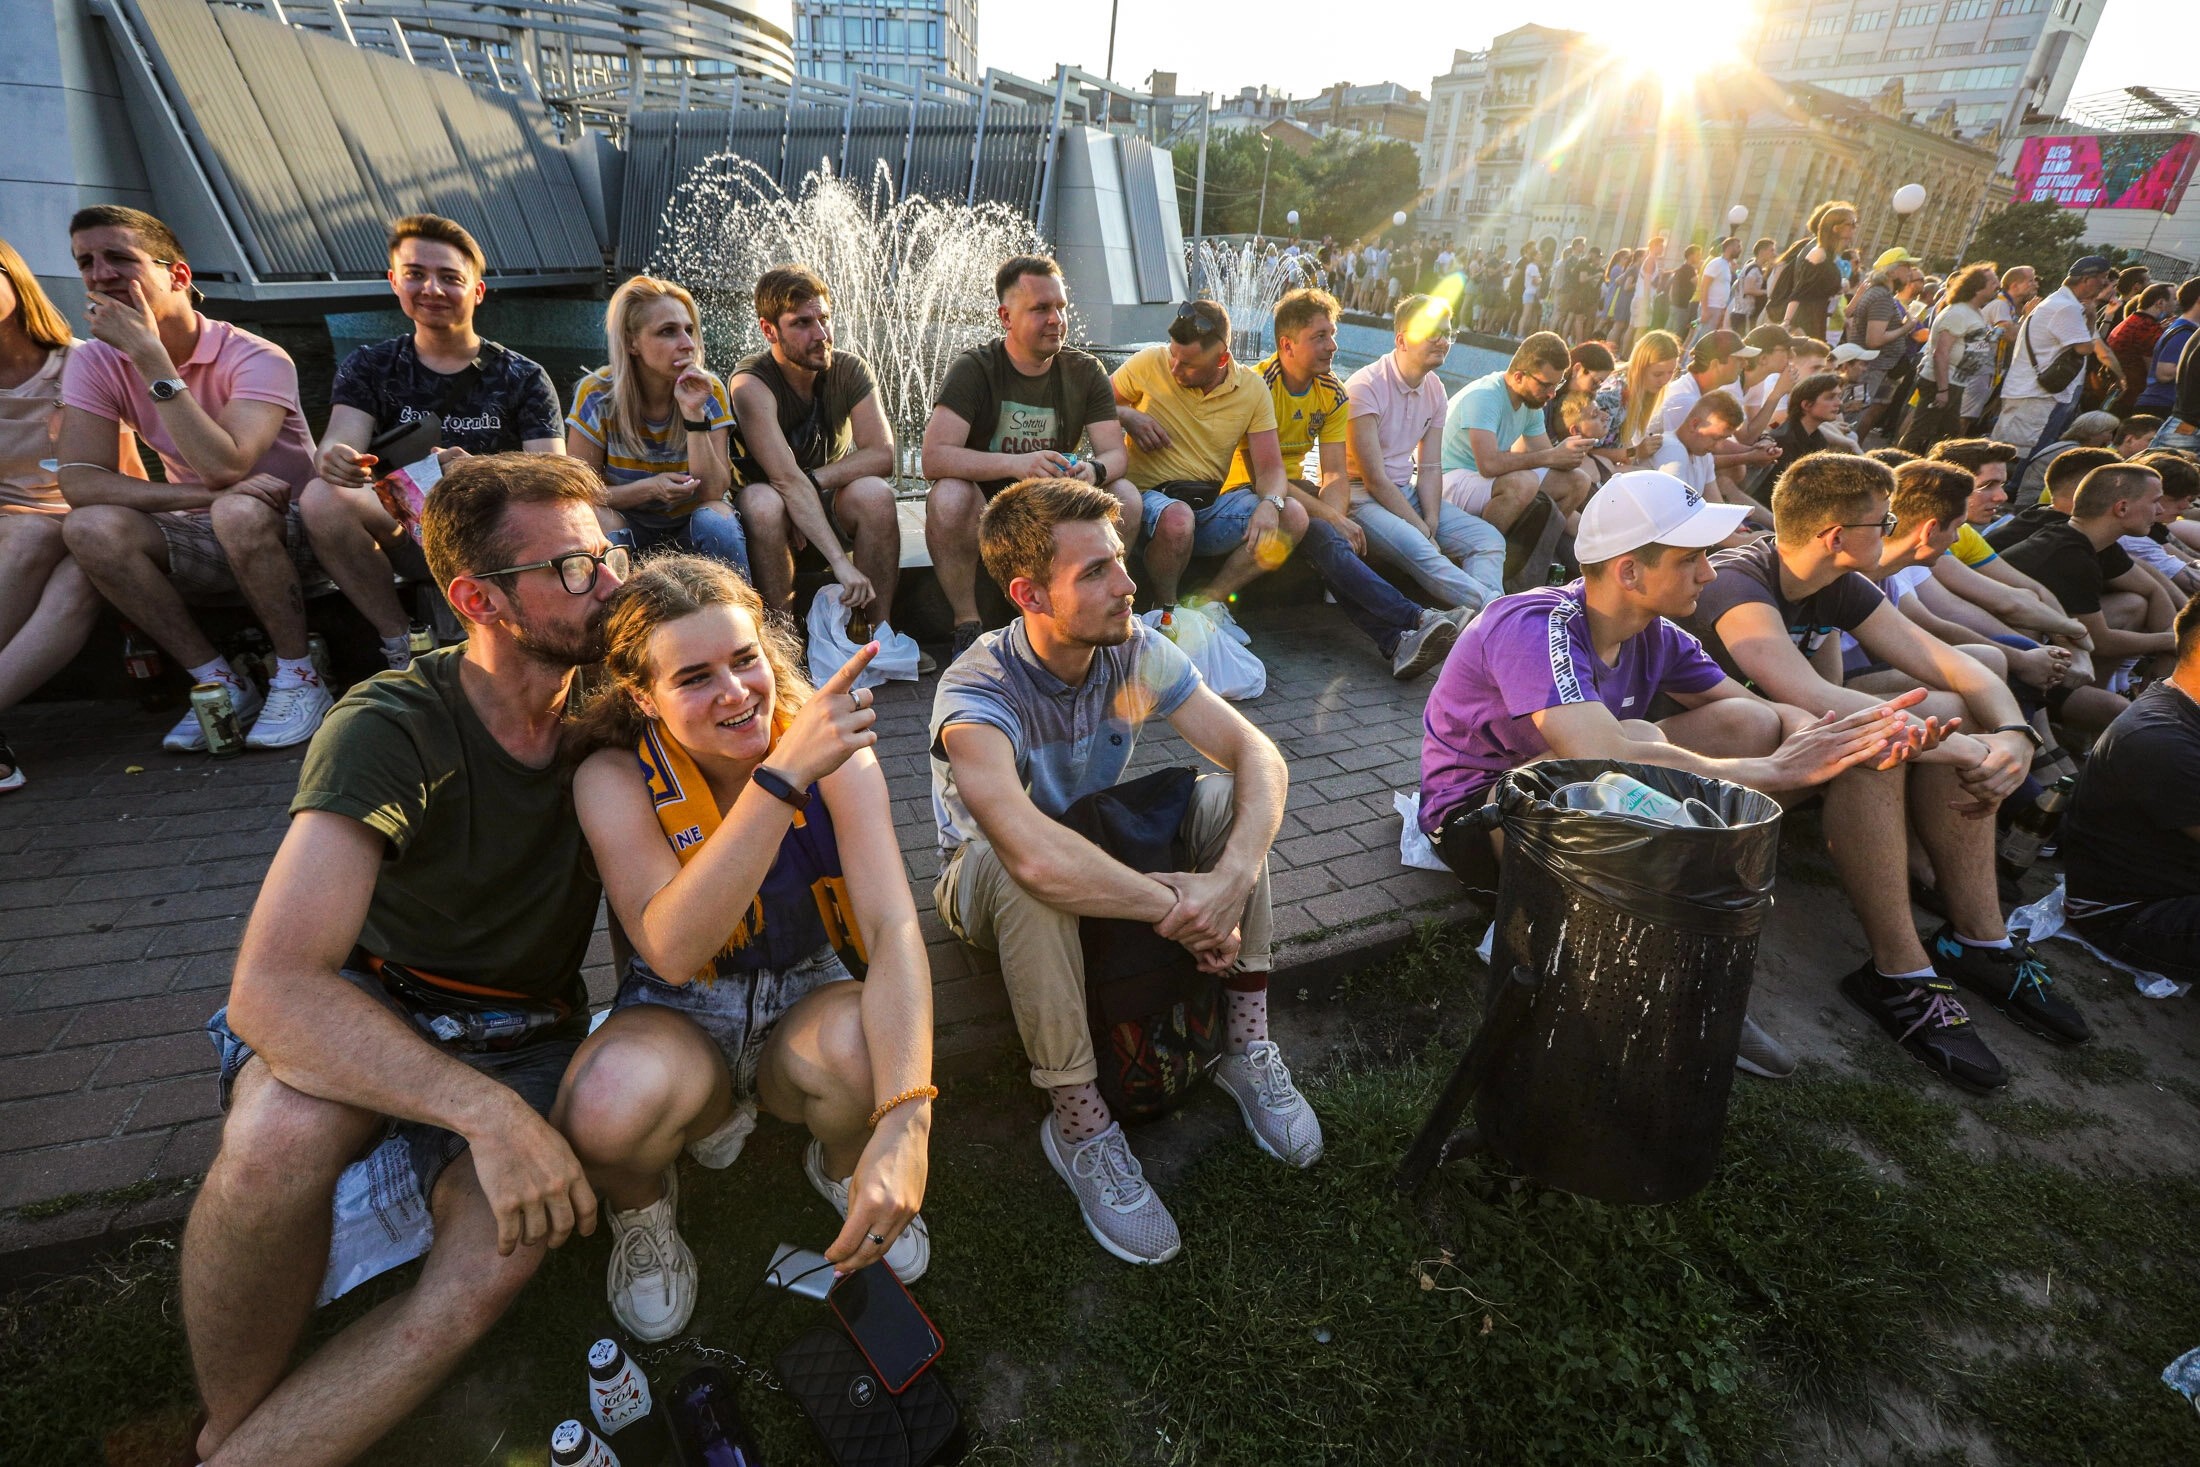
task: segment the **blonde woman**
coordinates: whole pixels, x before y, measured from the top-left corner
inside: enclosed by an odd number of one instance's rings
[[[701,323],[692,295],[676,283],[638,275],[615,290],[605,312],[609,364],[581,379],[567,421],[569,454],[596,469],[606,485],[608,505],[623,521],[623,533],[612,534],[643,553],[667,545],[710,556],[749,576],[746,535],[728,496],[733,483],[727,431],[735,421],[724,385],[705,368]]]
[[[606,1200],[614,1239],[607,1292],[614,1317],[640,1340],[663,1340],[682,1330],[697,1299],[696,1261],[677,1230],[677,1166],[681,1150],[714,1169],[731,1164],[762,1110],[810,1130],[804,1173],[846,1221],[825,1256],[844,1274],[883,1259],[906,1281],[924,1272],[929,1232],[918,1213],[927,1181],[932,1020],[930,972],[875,745],[871,691],[852,685],[877,648],[867,646],[813,694],[801,676],[793,639],[765,615],[760,595],[716,560],[673,553],[643,564],[613,598],[605,624],[605,665],[613,680],[582,715],[573,804],[610,901],[621,980],[613,1013],[577,1051],[552,1114]]]
[[[55,464],[63,368],[75,343],[65,319],[45,295],[18,251],[0,238],[0,713],[17,704],[73,658],[97,619],[101,598],[63,545],[62,522],[69,508],[60,491]],[[0,794],[21,788],[26,780],[4,735],[0,732]],[[119,463],[135,477],[144,477],[126,428]]]
[[[1679,369],[1681,352],[1677,338],[1665,330],[1644,331],[1628,359],[1623,378],[1616,429],[1609,443],[1616,451],[1615,466],[1623,468],[1646,466],[1662,446],[1662,433],[1658,430],[1657,407],[1664,391]]]

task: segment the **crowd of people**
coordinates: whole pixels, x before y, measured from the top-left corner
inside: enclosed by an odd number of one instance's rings
[[[1826,843],[1870,955],[1830,985],[1936,1075],[1980,1091],[2008,1082],[1963,994],[2052,1044],[2086,1043],[2091,1026],[2008,915],[1996,828],[2078,769],[2062,840],[2072,925],[2114,960],[2185,982],[2200,976],[2200,822],[2181,781],[2200,761],[2200,523],[2182,518],[2200,491],[2200,280],[2159,288],[2086,256],[2044,297],[2026,271],[1977,262],[1938,282],[1899,249],[1852,282],[1855,209],[1829,202],[1795,243],[1522,254],[1488,300],[1496,263],[1426,254],[1435,290],[1408,290],[1375,244],[1275,303],[1270,354],[1240,363],[1224,307],[1194,299],[1114,371],[1069,343],[1063,274],[1038,254],[999,266],[999,336],[952,362],[923,433],[927,545],[954,622],[927,729],[942,922],[998,961],[1033,1083],[1048,1099],[1037,1143],[1102,1249],[1133,1264],[1170,1260],[1183,1240],[1098,1083],[1081,922],[1136,923],[1219,984],[1217,1080],[1263,1154],[1294,1168],[1320,1160],[1323,1129],[1268,1029],[1269,855],[1290,780],[1277,745],[1202,680],[1183,619],[1243,644],[1232,598],[1296,556],[1402,682],[1428,675],[1418,826],[1470,893],[1495,895],[1504,845],[1473,818],[1509,770],[1552,755],[1666,766],[1821,805]],[[317,444],[280,348],[198,311],[183,242],[150,215],[102,205],[70,222],[90,339],[78,341],[12,250],[0,245],[0,389],[19,405],[0,448],[0,710],[36,689],[111,605],[199,681],[225,686],[256,747],[306,746],[290,824],[244,936],[216,1039],[225,1129],[183,1241],[183,1307],[206,1410],[200,1453],[226,1461],[349,1461],[422,1400],[570,1234],[610,1226],[609,1308],[637,1340],[677,1336],[701,1286],[679,1219],[679,1159],[730,1166],[763,1112],[809,1130],[804,1175],[845,1222],[827,1258],[921,1276],[932,1242],[921,1212],[933,1115],[931,988],[861,650],[813,688],[794,619],[796,553],[814,547],[858,622],[887,620],[900,564],[892,435],[865,362],[834,347],[830,282],[793,263],[755,283],[763,351],[714,376],[693,297],[675,282],[637,275],[607,305],[607,364],[561,402],[544,369],[476,332],[482,253],[450,220],[413,215],[390,228],[390,283],[414,330],[345,358]],[[295,1361],[330,1250],[330,1195],[367,1152],[393,1157],[435,1219],[413,1287]],[[1144,724],[1162,718],[1215,767],[1146,813],[1174,828],[1187,870],[1141,870],[1077,823],[1095,797],[1163,800],[1124,779]],[[374,625],[389,666],[336,699],[308,651],[305,589],[327,579]],[[274,645],[266,686],[213,647],[196,610],[241,599]],[[1340,376],[1337,332],[1379,273],[1390,349]],[[1521,337],[1505,365],[1450,390],[1441,373],[1469,320]],[[593,1017],[580,970],[600,903],[609,903],[618,990]],[[438,596],[464,636],[423,651],[404,594]],[[1796,1061],[1753,1016],[1736,1063],[1776,1079]],[[981,571],[1011,610],[986,626]],[[205,747],[195,718],[167,746]]]

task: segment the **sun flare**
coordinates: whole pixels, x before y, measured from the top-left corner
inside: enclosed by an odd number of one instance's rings
[[[1671,86],[1683,87],[1707,72],[1740,63],[1741,57],[1729,40],[1704,38],[1691,28],[1642,25],[1592,31],[1633,75],[1655,77]]]

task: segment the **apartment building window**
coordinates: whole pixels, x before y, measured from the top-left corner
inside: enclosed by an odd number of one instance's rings
[[[1799,37],[1802,31],[1802,22],[1798,19],[1787,19],[1772,22],[1765,30],[1765,40],[1769,42],[1791,41]]]
[[[1853,32],[1866,32],[1880,30],[1886,28],[1890,13],[1884,9],[1874,11],[1861,11],[1854,14],[1848,29]]]
[[[2032,14],[2044,8],[2045,0],[1999,0],[1995,11],[1996,17],[2018,16]]]
[[[2026,37],[2005,37],[1987,42],[1982,49],[1988,53],[1999,52],[2028,51],[2034,46],[2034,39]]]
[[[1948,92],[1972,90],[1992,90],[2016,85],[2024,69],[2019,66],[1998,67],[1976,67],[1929,74],[1919,79],[1919,91],[1924,92]]]
[[[1921,46],[1913,47],[1891,48],[1884,52],[1883,59],[1890,62],[1904,61],[1922,58],[1925,54],[1925,48]]]
[[[1793,65],[1793,70],[1806,70],[1825,69],[1834,64],[1834,58],[1830,56],[1817,56],[1797,59]]]
[[[1813,37],[1828,36],[1840,33],[1843,28],[1843,18],[1839,15],[1828,15],[1812,19],[1807,28],[1806,34]]]
[[[1934,20],[1938,10],[1938,5],[1929,4],[1903,7],[1898,13],[1895,24],[1898,28],[1929,24]]]
[[[1844,66],[1872,62],[1880,59],[1879,54],[1873,51],[1842,52],[1838,63]]]
[[[1946,22],[1957,22],[1985,18],[1991,14],[1994,0],[1953,0],[1943,17]]]
[[[1936,58],[1972,55],[1977,49],[1975,43],[1966,42],[1938,45],[1933,47],[1931,55]]]

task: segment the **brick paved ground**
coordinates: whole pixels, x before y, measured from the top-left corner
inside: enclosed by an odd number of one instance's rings
[[[0,1254],[180,1215],[186,1197],[108,1203],[26,1220],[14,1209],[54,1198],[195,1175],[208,1163],[217,1136],[211,1048],[200,1027],[223,1000],[233,954],[266,865],[282,834],[297,757],[254,753],[229,761],[163,753],[157,742],[174,714],[148,715],[125,703],[57,703],[15,709],[7,726],[32,782],[0,804]],[[1427,683],[1402,688],[1333,607],[1303,605],[1245,613],[1271,677],[1264,697],[1243,706],[1282,746],[1293,771],[1288,814],[1272,857],[1281,971],[1327,969],[1396,940],[1414,920],[1442,913],[1458,901],[1450,878],[1401,867],[1390,791],[1417,783],[1419,711]],[[881,757],[897,798],[897,821],[931,954],[942,1059],[984,1050],[1008,1034],[1006,1003],[989,955],[962,947],[936,918],[930,892],[937,864],[924,739],[932,681],[882,691]],[[1201,760],[1171,734],[1143,742],[1135,769]],[[587,977],[597,1002],[610,999],[608,943],[599,929]]]

